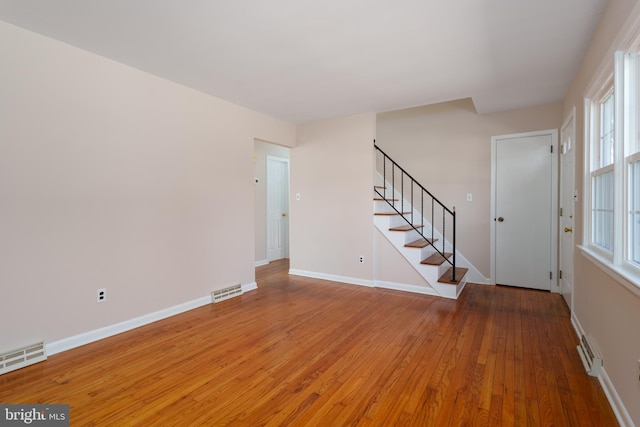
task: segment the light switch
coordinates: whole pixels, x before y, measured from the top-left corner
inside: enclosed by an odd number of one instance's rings
[[[471,202],[473,198],[472,193],[467,193],[466,198],[467,201],[470,202]]]
[[[299,201],[301,198],[300,193],[296,193],[295,195],[295,199]]]

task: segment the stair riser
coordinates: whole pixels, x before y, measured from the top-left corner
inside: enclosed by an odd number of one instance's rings
[[[406,232],[405,235],[404,244],[407,244],[412,242],[420,238],[421,237],[419,233],[415,230],[411,230],[413,231]]]
[[[389,212],[393,210],[393,209],[386,201],[382,200],[374,200],[374,212]]]
[[[436,250],[430,245],[425,247],[420,250],[420,257],[421,261],[427,258],[436,252]]]
[[[436,283],[434,287],[436,289],[440,296],[447,298],[453,299],[457,299],[460,294],[466,285],[466,279],[462,279],[464,280],[457,285],[443,284]]]
[[[438,267],[438,277],[440,277],[452,266],[447,262],[445,262],[439,266]]]
[[[399,226],[403,226],[408,224],[406,220],[400,215],[395,215],[391,217],[390,218],[390,226],[393,227]]]
[[[380,200],[374,200],[374,207],[379,209],[384,212],[392,210],[394,206],[396,210],[406,212],[412,212],[412,205],[406,200],[402,201],[399,192],[392,194],[391,189],[387,189],[386,194],[386,198],[390,201]],[[374,199],[381,198],[383,197],[374,191]],[[416,209],[414,212],[414,216],[416,219],[419,218],[419,213]],[[382,194],[382,190],[377,190]],[[393,206],[392,208],[390,204]]]

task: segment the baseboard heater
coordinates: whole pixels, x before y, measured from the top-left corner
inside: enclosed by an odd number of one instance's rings
[[[578,352],[587,373],[590,376],[598,377],[603,363],[602,358],[597,348],[590,337],[586,335],[582,335],[580,343],[577,347]]]
[[[217,303],[229,299],[238,295],[242,295],[243,293],[242,288],[240,284],[211,292],[212,302]]]
[[[15,349],[4,353],[0,353],[0,375],[4,374],[17,369],[28,366],[47,359],[46,350],[44,342],[39,342],[28,346]]]

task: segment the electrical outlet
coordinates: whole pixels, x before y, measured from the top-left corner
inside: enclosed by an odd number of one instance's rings
[[[104,288],[102,288],[97,290],[97,302],[100,303],[105,302],[106,300],[106,289]]]
[[[364,256],[359,256],[359,263],[364,263]]]

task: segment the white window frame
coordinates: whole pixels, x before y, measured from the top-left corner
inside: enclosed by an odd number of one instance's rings
[[[621,110],[617,108],[618,93],[614,88],[614,79],[612,74],[596,93],[593,98],[585,100],[586,107],[585,116],[589,122],[589,149],[590,156],[588,166],[588,179],[585,180],[585,185],[590,185],[589,197],[584,200],[589,200],[588,213],[585,217],[589,222],[589,227],[585,229],[588,244],[602,256],[612,261],[615,251],[616,237],[615,226],[617,222],[616,213],[615,187],[616,161],[615,157],[619,151],[617,146],[618,136],[618,120],[617,113]],[[592,184],[597,177],[613,172],[614,187],[612,190],[614,199],[613,204],[613,225],[611,247],[606,247],[595,242],[601,242],[596,236],[602,234],[594,220],[594,199],[596,190]],[[612,163],[602,164],[602,108],[606,100],[613,96],[614,136],[614,158]]]
[[[619,119],[616,115],[621,111],[617,108],[618,89],[614,83],[615,79],[613,69],[609,74],[605,75],[598,87],[589,97],[585,97],[585,167],[584,186],[585,190],[584,199],[584,216],[585,224],[583,228],[584,233],[583,240],[589,249],[612,264],[614,255],[617,251],[615,247],[617,240],[615,226],[618,222],[616,216],[616,190],[615,186],[616,162],[615,156],[618,152],[617,146],[619,127]],[[599,245],[595,244],[593,235],[596,227],[593,221],[593,199],[594,191],[592,183],[595,176],[611,171],[614,170],[614,215],[613,219],[614,225],[612,249],[608,250]],[[610,165],[601,166],[600,155],[601,151],[600,140],[601,107],[603,102],[612,91],[614,98],[614,162]]]
[[[627,205],[625,210],[627,225],[627,233],[628,239],[626,249],[626,261],[630,267],[638,271],[640,275],[640,262],[635,262],[633,259],[633,243],[632,236],[634,227],[631,223],[632,219],[630,209],[632,193],[631,182],[631,170],[633,163],[640,162],[640,151],[630,154],[625,157],[624,166],[627,172],[626,179],[627,188],[625,192],[627,197]],[[636,227],[640,227],[639,223]]]
[[[631,269],[640,277],[640,262],[634,262],[632,252],[632,243],[631,235],[633,228],[630,222],[631,188],[630,181],[632,164],[640,159],[640,139],[638,135],[638,122],[640,119],[639,99],[640,79],[640,54],[625,55],[625,96],[623,108],[627,111],[626,115],[623,146],[624,152],[621,160],[621,164],[624,169],[623,174],[624,185],[623,192],[625,200],[623,206],[625,218],[624,219],[624,234],[626,238],[624,250],[624,262],[627,267]]]
[[[612,277],[640,297],[640,265],[630,261],[631,247],[629,216],[630,187],[629,182],[629,162],[638,158],[639,154],[635,153],[628,154],[632,143],[636,144],[639,115],[638,106],[638,89],[640,76],[638,72],[638,55],[619,51],[612,55],[612,60],[604,64],[585,96],[584,113],[585,120],[584,127],[585,142],[584,163],[583,245],[579,247],[585,255]],[[593,218],[592,214],[593,200],[592,180],[595,173],[600,174],[611,170],[613,168],[614,186],[613,242],[611,251],[593,243]],[[612,89],[614,94],[614,165],[600,167],[600,105]]]

